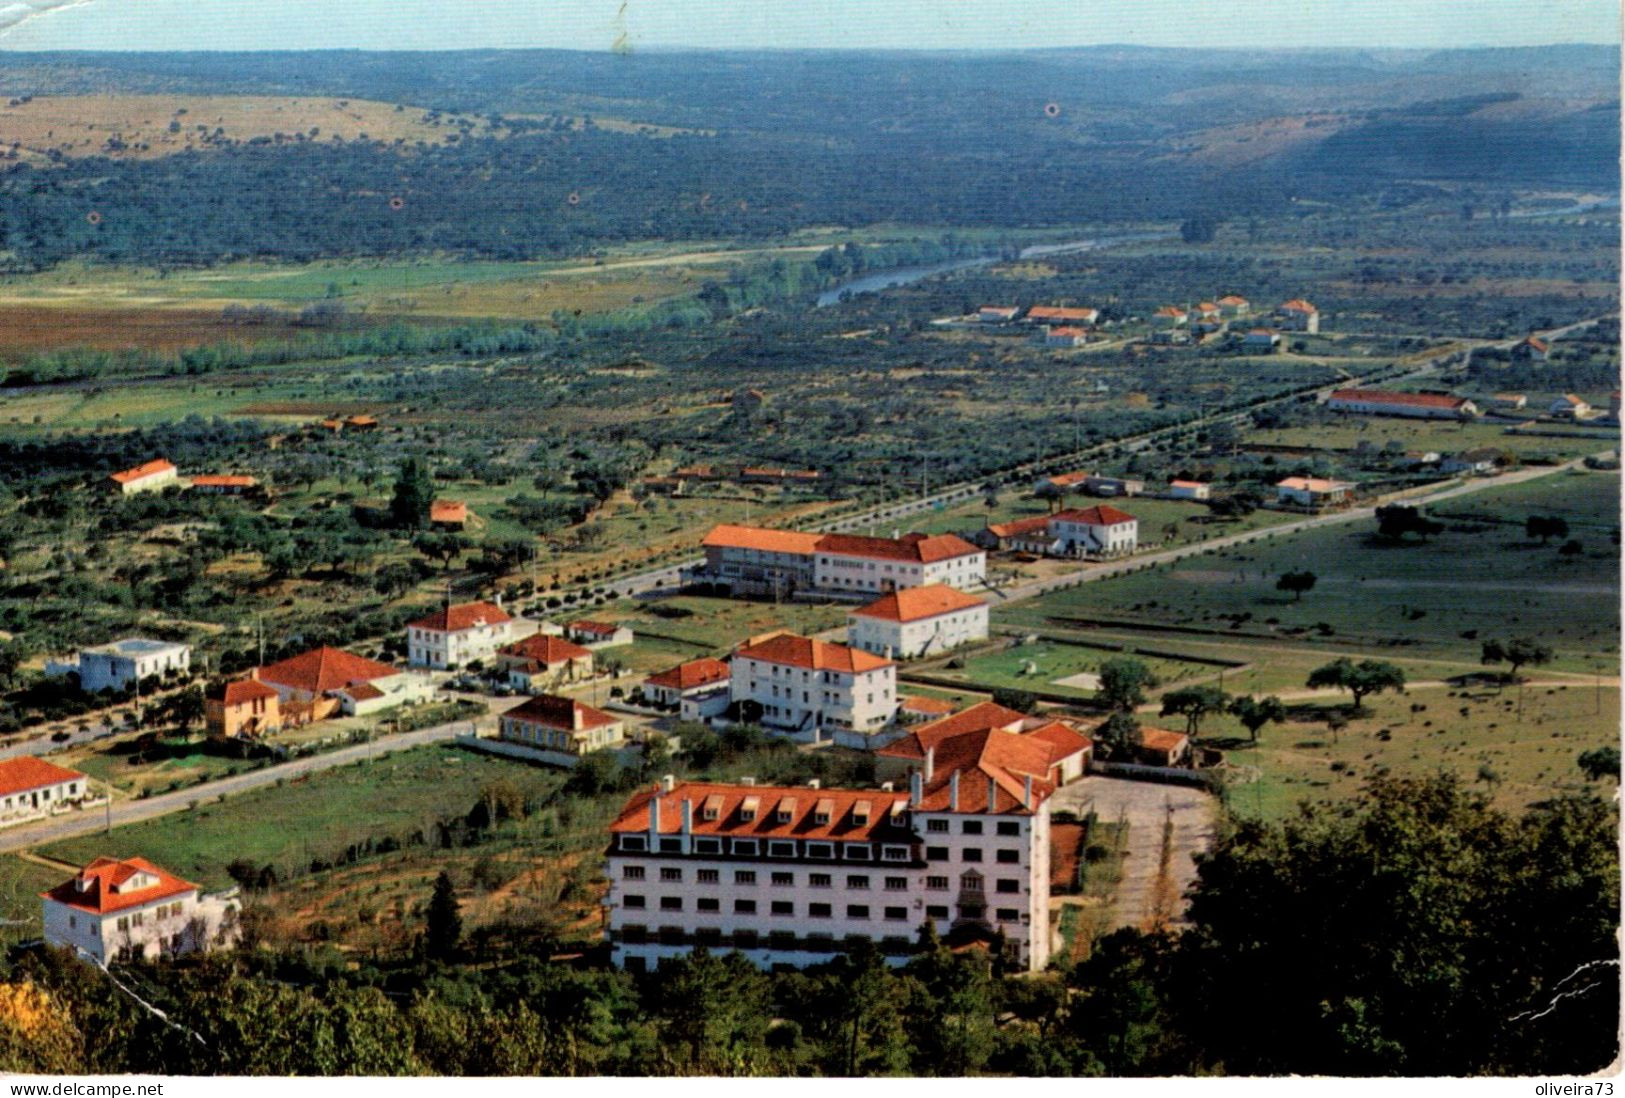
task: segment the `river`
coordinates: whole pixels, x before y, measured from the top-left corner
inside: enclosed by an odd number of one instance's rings
[[[930,264],[895,268],[868,273],[820,293],[816,307],[826,307],[840,302],[844,296],[875,292],[913,283],[932,276],[985,266],[998,262],[1002,258],[997,253]],[[1024,260],[1088,251],[1120,244],[1168,238],[1174,234],[1159,232],[1145,232],[1132,234],[1026,247],[1018,253],[1018,258]]]

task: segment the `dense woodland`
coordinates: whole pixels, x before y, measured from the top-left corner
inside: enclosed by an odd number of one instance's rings
[[[1076,968],[1029,977],[1008,975],[988,951],[951,952],[923,933],[915,956],[898,971],[864,948],[809,971],[763,974],[739,957],[696,952],[643,978],[600,966],[594,950],[572,965],[529,954],[478,964],[440,885],[414,962],[349,966],[335,953],[271,951],[124,969],[114,978],[58,952],[15,952],[7,964],[0,1067],[11,1071],[178,1074],[881,1075],[1532,1075],[1599,1071],[1616,1056],[1618,870],[1613,811],[1600,799],[1559,799],[1510,819],[1449,779],[1374,782],[1360,808],[1308,810],[1286,825],[1241,824],[1202,861],[1190,932],[1174,937],[1117,931]]]

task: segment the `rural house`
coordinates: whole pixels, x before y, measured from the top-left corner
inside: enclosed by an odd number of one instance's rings
[[[1271,353],[1280,347],[1282,340],[1279,334],[1269,329],[1261,328],[1255,328],[1247,332],[1242,340],[1243,350],[1260,353]]]
[[[751,640],[736,650],[731,661],[730,692],[739,718],[800,742],[818,743],[830,738],[843,747],[870,748],[874,734],[884,731],[893,721],[897,707],[895,680],[896,665],[890,660],[857,649],[782,632]]]
[[[192,490],[206,494],[231,495],[244,495],[258,488],[259,482],[255,477],[244,475],[217,475],[209,474],[192,477],[190,482]]]
[[[1142,494],[1146,487],[1142,480],[1094,474],[1088,477],[1084,483],[1084,489],[1088,494],[1100,497],[1130,497]]]
[[[481,601],[453,605],[411,622],[406,627],[410,665],[438,670],[451,669],[492,658],[499,648],[519,638],[520,626],[497,604]]]
[[[1040,477],[1034,484],[1034,492],[1038,494],[1047,493],[1063,494],[1071,492],[1080,491],[1093,474],[1080,471],[1071,472]]]
[[[1195,481],[1177,479],[1171,481],[1168,496],[1173,499],[1195,501],[1208,501],[1211,497],[1211,488],[1209,484]]]
[[[1554,400],[1548,407],[1548,414],[1555,418],[1579,420],[1591,415],[1591,408],[1587,402],[1573,394],[1566,394]]]
[[[989,306],[983,305],[978,312],[979,322],[997,324],[1013,321],[1020,311],[1020,306]]]
[[[1382,390],[1339,389],[1330,394],[1325,406],[1330,411],[1358,414],[1431,419],[1468,420],[1478,417],[1478,408],[1470,399],[1445,394],[1397,392]]]
[[[1068,348],[1082,346],[1087,343],[1088,335],[1086,329],[1070,326],[1059,326],[1045,329],[1044,336],[1044,343],[1047,348]]]
[[[1232,294],[1220,297],[1217,302],[1222,316],[1228,319],[1233,319],[1246,317],[1250,311],[1250,303],[1246,298]]]
[[[1315,509],[1348,503],[1355,485],[1349,483],[1309,477],[1289,477],[1277,483],[1277,503]]]
[[[254,679],[241,679],[212,683],[204,693],[204,722],[209,735],[215,739],[254,738],[279,731],[281,726],[280,702],[281,696],[275,689]]]
[[[470,514],[466,503],[461,501],[436,499],[431,503],[430,516],[430,526],[438,530],[460,532],[466,528]]]
[[[648,677],[643,684],[643,697],[654,705],[677,709],[683,721],[703,721],[725,714],[731,701],[730,681],[731,677],[730,665],[726,661],[707,657],[688,661]]]
[[[233,944],[238,903],[233,899],[201,895],[198,886],[173,875],[143,858],[118,860],[101,856],[88,864],[73,878],[42,894],[44,938],[48,945],[73,950],[100,965],[123,958],[156,959]]]
[[[1063,511],[1048,518],[1048,530],[1055,543],[1053,553],[1058,556],[1099,558],[1125,556],[1137,550],[1137,519],[1133,515],[1108,505],[1098,505],[1090,508]]]
[[[1545,362],[1548,357],[1550,348],[1548,342],[1532,335],[1514,345],[1509,355],[1513,360],[1528,362]]]
[[[564,627],[564,636],[571,641],[593,649],[628,645],[634,642],[634,632],[630,627],[620,624],[589,620],[579,620],[567,623]]]
[[[1314,334],[1319,332],[1320,324],[1320,312],[1314,305],[1302,299],[1293,299],[1282,304],[1278,309],[1276,315],[1277,326],[1289,330]]]
[[[178,483],[178,471],[175,465],[165,459],[155,459],[135,467],[111,474],[108,481],[113,491],[126,496],[148,491],[157,491]]]
[[[590,679],[594,673],[594,657],[592,651],[560,636],[539,633],[498,649],[497,658],[498,666],[506,672],[508,685],[528,693],[547,692],[561,684]]]
[[[277,692],[283,726],[293,727],[339,715],[366,715],[401,704],[415,704],[432,696],[433,685],[427,677],[330,647],[321,647],[255,670],[251,676]]]
[[[986,639],[988,635],[988,604],[983,600],[941,583],[892,592],[848,615],[848,642],[854,648],[890,659],[910,659],[939,654],[972,642]]]
[[[559,766],[574,767],[582,755],[595,751],[619,747],[625,742],[625,724],[620,718],[591,706],[567,697],[544,694],[530,699],[501,715],[499,722],[499,739],[530,748],[540,753],[542,760]]]
[[[80,651],[71,662],[48,664],[46,669],[49,674],[77,673],[80,689],[87,693],[96,693],[103,690],[122,691],[142,681],[172,673],[179,675],[189,674],[191,649],[188,645],[135,637],[131,637]]]
[[[1034,306],[1028,310],[1025,320],[1036,325],[1053,325],[1082,327],[1086,328],[1095,326],[1099,319],[1099,310],[1091,308],[1081,308],[1050,306]]]
[[[1152,316],[1152,323],[1154,327],[1164,329],[1178,327],[1185,325],[1189,316],[1185,310],[1173,305],[1165,305],[1156,309]]]
[[[89,779],[83,773],[62,767],[31,755],[24,755],[0,762],[0,827],[43,817],[57,810],[82,803],[90,796]]]

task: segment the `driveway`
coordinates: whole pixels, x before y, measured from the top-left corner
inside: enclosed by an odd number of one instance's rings
[[[1083,818],[1092,808],[1101,820],[1112,823],[1125,818],[1129,826],[1121,877],[1112,909],[1111,929],[1127,926],[1144,929],[1157,925],[1184,926],[1185,895],[1196,879],[1194,855],[1209,848],[1214,838],[1218,813],[1218,798],[1202,788],[1091,775],[1062,787],[1050,798],[1054,811],[1068,810]],[[1164,830],[1169,831],[1166,860],[1164,856]]]

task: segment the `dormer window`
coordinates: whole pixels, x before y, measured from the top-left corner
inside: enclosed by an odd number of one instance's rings
[[[823,798],[816,803],[814,811],[814,821],[817,825],[826,826],[830,824],[833,816],[834,808],[834,801],[830,798]]]
[[[779,801],[775,815],[775,822],[781,824],[787,824],[793,821],[797,805],[796,797],[786,797]]]
[[[756,821],[760,804],[760,797],[750,796],[741,803],[740,815],[742,820],[748,822]]]
[[[721,794],[712,794],[705,799],[702,805],[701,816],[703,821],[717,821],[720,817],[723,800]]]
[[[853,823],[858,826],[864,826],[868,824],[872,809],[871,801],[861,800],[854,805],[852,813]]]

